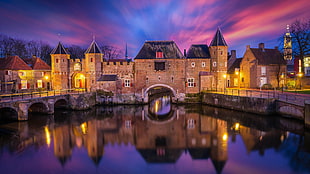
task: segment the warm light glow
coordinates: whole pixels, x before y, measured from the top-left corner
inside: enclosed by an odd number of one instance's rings
[[[297,73],[298,77],[302,77],[303,75],[303,73],[298,73],[298,75]]]
[[[235,128],[236,132],[238,129],[239,131],[240,125],[239,123],[235,123]]]
[[[228,134],[226,133],[224,133],[223,138],[222,136],[223,141],[227,141],[228,137]]]
[[[224,73],[223,78],[226,78],[228,76],[225,74]]]
[[[43,77],[46,79],[47,81],[49,78],[47,75]]]
[[[239,72],[237,71],[234,73],[237,75],[239,75]]]
[[[158,112],[159,108],[159,103],[158,99],[155,103],[155,113]]]
[[[46,139],[46,143],[48,146],[49,147],[50,147],[51,139],[49,130],[47,126],[44,127],[44,128]]]
[[[83,135],[84,134],[87,134],[87,123],[85,122],[80,125],[80,126],[82,130]]]

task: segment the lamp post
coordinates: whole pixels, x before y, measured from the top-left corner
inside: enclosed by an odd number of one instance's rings
[[[301,78],[303,77],[303,73],[299,72],[297,75],[299,78],[300,85],[299,83],[300,86],[300,90],[302,87],[302,83]]]

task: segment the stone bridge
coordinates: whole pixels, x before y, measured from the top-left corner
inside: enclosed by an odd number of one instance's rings
[[[81,94],[66,94],[49,96],[33,98],[27,98],[8,101],[4,101],[0,102],[0,117],[6,117],[11,119],[22,120],[28,120],[28,113],[32,112],[33,113],[53,114],[55,108],[60,108],[60,107],[69,109],[78,110],[84,110],[89,108],[96,104],[96,97],[95,93],[83,93]]]

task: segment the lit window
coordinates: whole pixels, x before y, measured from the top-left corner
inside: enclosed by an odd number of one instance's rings
[[[195,67],[195,62],[192,62],[191,65],[193,67]]]
[[[213,62],[213,67],[216,67],[216,62]]]
[[[42,88],[43,84],[42,86],[42,80],[37,80],[37,88]]]
[[[189,78],[187,79],[188,85],[188,87],[194,87],[194,78]]]
[[[21,80],[21,89],[27,89],[27,80]]]
[[[156,58],[163,58],[163,52],[159,51],[157,52],[156,53]]]
[[[124,82],[124,86],[126,87],[130,87],[130,80],[129,79],[125,79]]]
[[[81,64],[79,63],[75,63],[74,66],[74,71],[81,71]]]
[[[6,72],[5,70],[5,75],[11,75],[11,70],[7,70]]]
[[[202,67],[205,67],[206,65],[206,63],[204,62],[202,62]]]
[[[25,74],[25,72],[19,72],[19,74],[18,72],[19,76],[24,76]]]
[[[261,75],[266,75],[266,68],[267,67],[263,66],[261,68]]]

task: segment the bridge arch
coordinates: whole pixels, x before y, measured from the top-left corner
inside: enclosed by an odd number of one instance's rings
[[[177,95],[176,91],[170,86],[165,84],[156,84],[152,85],[145,89],[145,91],[143,93],[143,98],[144,102],[149,102],[148,99],[149,101],[149,96],[148,94],[152,88],[153,89],[159,87],[163,87],[170,90],[172,95],[171,97],[176,97]]]
[[[54,108],[68,108],[68,101],[65,99],[58,99],[54,104]]]
[[[9,107],[2,107],[4,108],[0,108],[0,111],[1,115],[0,120],[7,121],[14,121],[18,120],[18,111],[17,113],[16,109]]]
[[[47,105],[45,103],[41,102],[33,102],[35,103],[30,104],[28,108],[28,113],[48,113],[49,109]]]

